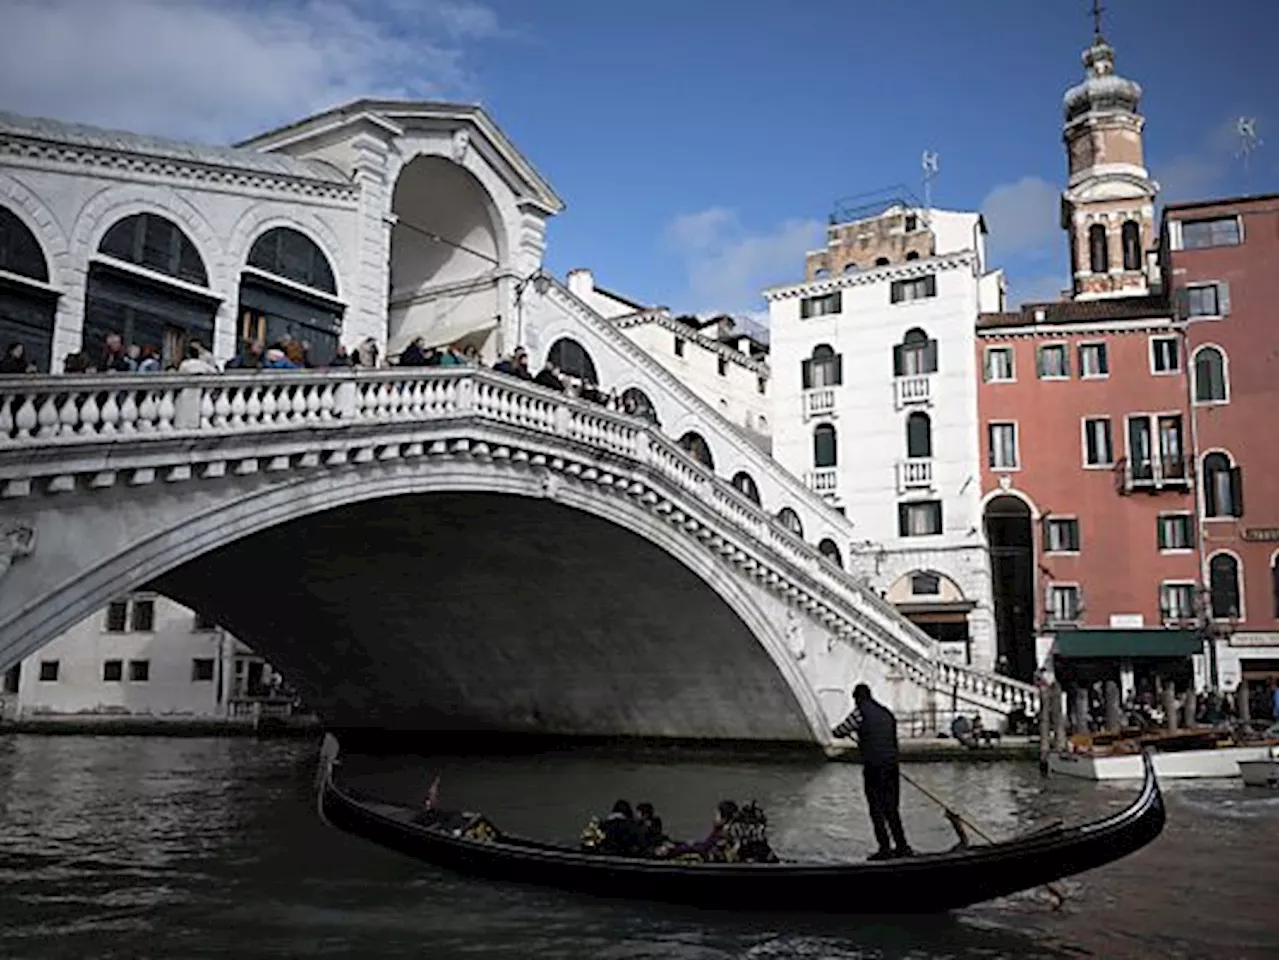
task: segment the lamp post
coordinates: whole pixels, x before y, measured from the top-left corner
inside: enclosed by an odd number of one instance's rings
[[[518,282],[515,289],[515,301],[517,325],[514,347],[520,347],[523,337],[523,297],[526,290],[531,283],[538,295],[545,295],[552,283],[552,278],[539,267],[538,269]]]

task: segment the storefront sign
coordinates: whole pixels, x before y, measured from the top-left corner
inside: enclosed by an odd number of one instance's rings
[[[1257,542],[1275,542],[1280,541],[1280,529],[1274,528],[1246,528],[1243,533],[1243,538],[1246,541]]]
[[[1276,634],[1264,633],[1236,633],[1229,638],[1228,643],[1230,647],[1272,647],[1277,646],[1278,640]]]

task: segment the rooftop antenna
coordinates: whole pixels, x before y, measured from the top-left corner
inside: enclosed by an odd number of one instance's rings
[[[931,194],[932,182],[938,173],[938,152],[931,152],[926,149],[922,155],[921,165],[923,173],[923,178],[925,209],[925,220],[927,224],[931,218]]]
[[[1235,157],[1243,159],[1245,168],[1248,168],[1249,155],[1263,143],[1257,135],[1256,127],[1257,123],[1256,118],[1241,116],[1236,123],[1236,131],[1241,143]]]

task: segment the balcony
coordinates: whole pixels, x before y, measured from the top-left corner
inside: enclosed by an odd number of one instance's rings
[[[833,415],[835,407],[835,390],[829,387],[822,387],[804,391],[803,398],[803,415],[806,420],[816,417]]]
[[[820,496],[833,500],[837,494],[837,467],[816,469],[806,474],[806,482],[809,488]]]
[[[901,376],[895,378],[894,383],[895,403],[898,410],[910,406],[928,404],[932,403],[932,375],[926,375]]]
[[[1189,491],[1191,480],[1191,467],[1190,458],[1185,456],[1168,456],[1156,458],[1143,459],[1121,458],[1115,466],[1116,490],[1122,495],[1129,495],[1139,490],[1153,494],[1162,490]]]
[[[928,489],[933,486],[932,463],[932,458],[917,458],[897,462],[897,485],[900,493],[912,490]]]

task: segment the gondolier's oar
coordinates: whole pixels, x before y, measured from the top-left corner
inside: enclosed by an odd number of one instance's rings
[[[987,834],[975,823],[964,816],[931,791],[910,777],[899,769],[899,774],[901,778],[943,809],[945,815],[961,839],[961,844],[967,847],[968,841],[962,826],[968,826],[981,838],[992,845],[997,842]],[[1045,890],[1054,898],[1054,910],[1060,909],[1066,901],[1066,896],[1054,883],[1050,882],[1043,885]],[[850,734],[850,738],[860,750],[860,744],[855,735]]]

